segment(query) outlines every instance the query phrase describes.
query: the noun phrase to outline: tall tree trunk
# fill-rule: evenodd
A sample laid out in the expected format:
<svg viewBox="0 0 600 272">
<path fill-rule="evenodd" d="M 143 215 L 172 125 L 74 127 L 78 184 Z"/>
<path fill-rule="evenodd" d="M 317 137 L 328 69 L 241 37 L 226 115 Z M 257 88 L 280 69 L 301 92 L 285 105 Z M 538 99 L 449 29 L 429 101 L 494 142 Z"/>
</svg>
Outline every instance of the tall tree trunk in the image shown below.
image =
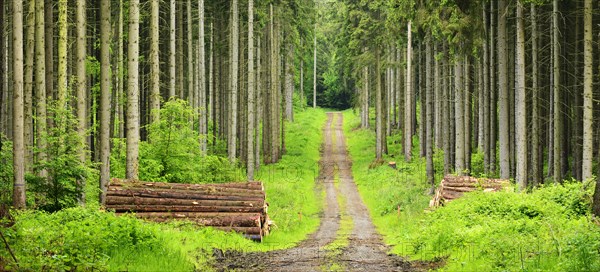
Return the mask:
<svg viewBox="0 0 600 272">
<path fill-rule="evenodd" d="M 202 154 L 206 154 L 207 148 L 207 143 L 206 139 L 208 132 L 207 125 L 207 121 L 206 94 L 206 78 L 205 47 L 204 14 L 204 0 L 199 0 L 199 36 L 198 40 L 199 52 L 199 59 L 198 57 L 199 65 L 199 69 L 198 73 L 199 79 L 199 106 L 200 112 L 199 121 L 200 135 L 201 133 L 200 142 L 200 148 Z"/>
<path fill-rule="evenodd" d="M 139 36 L 139 19 L 140 15 L 139 8 L 139 0 L 130 0 L 129 11 L 130 11 L 129 18 L 128 66 L 128 86 L 127 90 L 128 94 L 127 117 L 127 130 L 126 179 L 138 180 L 139 154 L 139 141 L 140 137 L 139 132 L 140 125 L 139 120 Z"/>
<path fill-rule="evenodd" d="M 150 54 L 149 58 L 150 68 L 150 93 L 149 97 L 150 103 L 150 124 L 152 124 L 159 121 L 160 117 L 159 108 L 160 110 L 160 73 L 159 50 L 159 0 L 151 0 L 150 5 L 151 5 L 150 22 Z"/>
<path fill-rule="evenodd" d="M 499 137 L 500 159 L 500 174 L 501 178 L 506 179 L 510 178 L 510 159 L 509 126 L 509 101 L 508 78 L 507 49 L 506 25 L 507 9 L 506 0 L 498 0 L 498 36 L 497 40 L 498 58 L 498 81 L 499 103 L 498 107 L 499 113 Z"/>
<path fill-rule="evenodd" d="M 67 104 L 67 41 L 67 33 L 68 29 L 67 22 L 67 0 L 58 0 L 58 35 L 59 33 L 58 42 L 58 67 L 57 71 L 58 75 L 57 80 L 58 85 L 57 87 L 58 109 L 62 109 L 66 108 Z M 66 126 L 65 122 L 61 122 L 61 125 Z M 66 130 L 66 127 L 62 128 Z"/>
<path fill-rule="evenodd" d="M 314 49 L 313 58 L 314 58 L 313 63 L 313 108 L 316 108 L 316 99 L 317 79 L 317 49 L 316 24 L 315 22 L 314 31 L 314 42 L 313 51 Z"/>
<path fill-rule="evenodd" d="M 32 103 L 33 87 L 33 77 L 34 69 L 35 47 L 35 0 L 29 0 L 28 9 L 26 20 L 27 28 L 26 32 L 25 49 L 24 92 L 24 137 L 25 159 L 25 171 L 30 173 L 33 163 L 33 117 L 32 119 L 33 111 Z M 2 67 L 0 67 L 0 73 L 4 74 Z M 0 61 L 0 66 L 4 65 L 1 58 Z M 0 4 L 0 9 L 4 9 L 4 6 Z M 0 85 L 2 84 L 2 80 L 0 77 Z M 2 53 L 0 53 L 0 58 L 2 57 Z M 4 21 L 0 18 L 0 22 Z M 0 42 L 4 41 L 0 38 Z M 0 35 L 2 35 L 1 30 Z"/>
<path fill-rule="evenodd" d="M 260 163 L 260 149 L 261 145 L 260 128 L 261 127 L 260 122 L 262 118 L 263 122 L 263 126 L 267 122 L 261 117 L 263 116 L 262 111 L 264 111 L 263 102 L 264 101 L 263 96 L 260 91 L 263 89 L 262 83 L 262 79 L 261 50 L 261 37 L 259 33 L 256 38 L 256 66 L 254 80 L 255 78 L 255 85 L 256 85 L 254 90 L 255 94 L 255 125 L 254 127 L 255 145 L 254 149 L 255 153 L 254 158 L 255 164 L 254 168 L 258 170 Z"/>
<path fill-rule="evenodd" d="M 38 150 L 37 159 L 38 163 L 46 161 L 47 157 L 46 151 L 47 147 L 46 133 L 47 131 L 47 94 L 46 87 L 48 86 L 46 83 L 46 62 L 45 27 L 45 5 L 44 0 L 37 0 L 36 5 L 35 51 L 36 61 L 35 73 L 36 85 L 36 123 L 37 145 Z M 47 177 L 47 171 L 43 169 L 38 173 L 42 177 Z"/>
<path fill-rule="evenodd" d="M 125 98 L 124 91 L 124 77 L 125 73 L 124 68 L 124 45 L 123 41 L 124 33 L 123 29 L 124 13 L 124 9 L 123 0 L 119 0 L 118 29 L 119 29 L 117 38 L 118 42 L 117 70 L 117 88 L 116 92 L 119 103 L 117 103 L 116 108 L 118 112 L 117 116 L 118 116 L 118 132 L 117 137 L 121 138 L 125 138 L 125 125 L 124 102 Z"/>
<path fill-rule="evenodd" d="M 378 48 L 374 50 L 376 50 L 376 65 L 375 69 L 376 83 L 376 99 L 375 103 L 376 111 L 376 160 L 382 160 L 383 148 L 383 136 L 385 132 L 383 130 L 383 107 L 381 73 L 380 53 L 380 49 Z"/>
<path fill-rule="evenodd" d="M 182 1 L 178 1 L 177 5 L 178 9 L 177 14 L 177 50 L 176 54 L 177 60 L 177 68 L 176 79 L 177 83 L 176 88 L 176 92 L 177 96 L 181 99 L 186 99 L 185 93 L 184 78 L 184 57 L 185 53 L 184 48 L 184 11 L 186 4 Z"/>
<path fill-rule="evenodd" d="M 13 180 L 13 206 L 18 209 L 23 209 L 26 205 L 24 169 L 25 163 L 24 159 L 25 155 L 23 121 L 24 123 L 23 94 L 23 69 L 23 4 L 23 0 L 13 0 L 13 29 L 12 33 L 13 41 L 13 119 L 13 169 L 14 173 Z"/>
<path fill-rule="evenodd" d="M 533 186 L 537 186 L 541 181 L 541 177 L 542 169 L 540 152 L 541 152 L 540 144 L 539 109 L 538 102 L 540 94 L 538 84 L 538 71 L 539 67 L 538 60 L 538 38 L 537 15 L 537 11 L 536 4 L 532 3 L 530 8 L 531 24 L 532 31 L 531 35 L 532 75 L 532 91 L 531 98 L 532 102 L 531 133 L 531 180 Z"/>
<path fill-rule="evenodd" d="M 361 124 L 362 128 L 369 128 L 369 68 L 370 67 L 367 66 L 363 67 L 363 80 L 362 101 L 361 105 L 362 107 L 362 120 Z"/>
<path fill-rule="evenodd" d="M 104 205 L 105 196 L 110 176 L 110 107 L 111 109 L 110 100 L 111 73 L 110 60 L 110 49 L 111 39 L 110 35 L 111 17 L 111 0 L 101 0 L 100 5 L 100 22 L 100 37 L 101 41 L 100 54 L 101 73 L 100 86 L 100 160 L 100 187 L 101 191 L 100 196 L 100 203 Z"/>
<path fill-rule="evenodd" d="M 463 61 L 461 56 L 461 59 L 456 59 L 454 66 L 455 99 L 454 107 L 455 109 L 455 137 L 456 141 L 455 146 L 455 170 L 458 175 L 463 175 L 465 168 L 465 136 L 464 103 L 463 66 Z"/>
<path fill-rule="evenodd" d="M 238 107 L 237 103 L 238 89 L 238 62 L 239 56 L 238 52 L 239 48 L 239 23 L 238 4 L 238 0 L 232 0 L 232 13 L 231 38 L 230 74 L 231 78 L 230 83 L 230 106 L 229 110 L 230 114 L 230 120 L 228 134 L 228 156 L 230 161 L 234 162 L 236 158 L 237 145 L 237 131 Z"/>
<path fill-rule="evenodd" d="M 255 129 L 255 93 L 254 89 L 255 85 L 254 58 L 254 7 L 253 0 L 249 0 L 248 3 L 248 87 L 248 110 L 247 114 L 248 118 L 247 127 L 247 180 L 250 181 L 254 180 L 254 171 L 255 165 L 254 141 L 255 137 L 254 133 Z"/>
<path fill-rule="evenodd" d="M 176 35 L 176 0 L 170 0 L 169 19 L 170 19 L 169 30 L 169 89 L 168 87 L 169 93 L 169 98 L 176 96 Z"/>
<path fill-rule="evenodd" d="M 560 78 L 561 77 L 560 68 L 560 38 L 559 19 L 558 0 L 553 0 L 553 40 L 552 44 L 553 52 L 553 109 L 553 126 L 554 124 L 553 133 L 554 142 L 553 147 L 553 168 L 554 172 L 553 177 L 555 183 L 558 183 L 562 181 L 562 140 L 563 129 L 562 118 Z"/>
<path fill-rule="evenodd" d="M 287 48 L 285 64 L 285 119 L 289 121 L 293 121 L 293 103 L 294 81 L 294 47 L 292 43 L 288 43 Z"/>
<path fill-rule="evenodd" d="M 490 1 L 490 9 L 489 42 L 489 48 L 490 46 L 489 55 L 490 59 L 489 66 L 489 76 L 490 80 L 489 85 L 489 123 L 489 130 L 490 134 L 489 141 L 489 173 L 495 173 L 497 160 L 496 152 L 497 136 L 497 103 L 496 80 L 496 68 L 497 66 L 495 46 L 496 44 L 494 40 L 495 35 L 494 32 L 494 20 L 495 10 L 494 8 L 496 4 L 494 1 Z"/>
<path fill-rule="evenodd" d="M 51 100 L 55 99 L 54 80 L 54 13 L 53 15 L 55 0 L 46 0 L 45 5 L 42 6 L 45 8 L 44 16 L 45 24 L 44 36 L 45 42 L 45 64 L 46 66 L 45 73 L 46 93 L 47 97 Z M 52 128 L 52 118 L 48 118 L 48 125 Z"/>
<path fill-rule="evenodd" d="M 193 49 L 194 37 L 193 32 L 192 2 L 192 0 L 187 0 L 187 6 L 186 10 L 187 14 L 187 27 L 186 31 L 187 35 L 187 92 L 187 100 L 190 106 L 194 107 L 194 77 Z"/>
<path fill-rule="evenodd" d="M 77 116 L 77 131 L 82 145 L 86 140 L 86 115 L 87 111 L 86 102 L 87 85 L 86 70 L 86 10 L 85 1 L 77 1 L 76 6 L 77 11 L 76 14 L 76 34 L 77 38 L 76 57 L 76 78 Z M 87 148 L 83 148 L 79 152 L 79 159 L 82 164 L 86 163 Z M 80 184 L 82 192 L 80 196 L 80 203 L 85 203 L 85 181 L 82 180 Z M 110 110 L 110 104 L 108 109 Z M 108 91 L 110 92 L 110 87 Z"/>
<path fill-rule="evenodd" d="M 515 122 L 516 126 L 516 182 L 520 191 L 526 190 L 527 186 L 527 123 L 526 95 L 525 76 L 525 44 L 523 16 L 523 5 L 522 0 L 517 1 L 517 27 L 516 70 L 516 93 L 515 97 L 516 109 L 516 118 Z"/>
<path fill-rule="evenodd" d="M 404 108 L 405 112 L 404 121 L 404 155 L 405 161 L 409 162 L 411 160 L 412 146 L 412 137 L 413 133 L 412 122 L 412 113 L 413 105 L 412 90 L 413 86 L 412 79 L 412 22 L 409 20 L 407 28 L 407 34 L 408 38 L 407 43 L 407 48 L 406 61 L 407 65 L 406 72 L 406 77 L 405 84 L 406 82 L 405 93 L 405 104 Z"/>
<path fill-rule="evenodd" d="M 426 169 L 428 182 L 431 186 L 430 189 L 429 194 L 433 194 L 435 187 L 435 176 L 433 160 L 433 148 L 434 144 L 433 135 L 434 126 L 433 113 L 433 82 L 431 70 L 432 60 L 431 36 L 427 34 L 426 41 L 426 94 L 425 92 L 427 106 L 426 107 L 426 140 L 425 138 L 426 146 Z"/>
<path fill-rule="evenodd" d="M 585 0 L 584 5 L 584 79 L 583 94 L 584 100 L 583 117 L 583 145 L 582 168 L 582 179 L 585 180 L 592 178 L 593 144 L 593 66 L 592 21 L 592 10 L 593 12 L 592 0 Z"/>
<path fill-rule="evenodd" d="M 464 58 L 463 70 L 464 68 L 463 80 L 462 78 L 464 89 L 463 94 L 464 126 L 463 130 L 464 140 L 464 168 L 463 172 L 470 173 L 471 169 L 472 138 L 472 114 L 473 116 L 472 107 L 471 80 L 471 69 L 469 57 Z"/>
</svg>

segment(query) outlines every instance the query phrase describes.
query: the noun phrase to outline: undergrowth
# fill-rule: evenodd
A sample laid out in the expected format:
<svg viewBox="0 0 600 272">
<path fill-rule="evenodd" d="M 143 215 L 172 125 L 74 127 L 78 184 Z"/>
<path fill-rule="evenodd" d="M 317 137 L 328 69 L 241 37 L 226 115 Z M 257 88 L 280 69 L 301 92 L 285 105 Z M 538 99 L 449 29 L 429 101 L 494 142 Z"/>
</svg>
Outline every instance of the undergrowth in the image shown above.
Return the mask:
<svg viewBox="0 0 600 272">
<path fill-rule="evenodd" d="M 434 260 L 446 259 L 446 266 L 440 270 L 450 271 L 600 271 L 600 228 L 590 214 L 590 196 L 594 187 L 578 182 L 566 182 L 562 185 L 549 185 L 534 190 L 529 195 L 511 192 L 489 193 L 471 193 L 436 210 L 428 210 L 429 197 L 425 171 L 425 162 L 418 154 L 418 138 L 414 141 L 412 161 L 406 164 L 401 154 L 400 135 L 388 137 L 389 154 L 383 160 L 397 162 L 397 171 L 385 165 L 370 169 L 369 165 L 374 161 L 375 138 L 372 130 L 355 129 L 361 124 L 359 119 L 352 111 L 345 111 L 344 116 L 348 148 L 353 161 L 353 173 L 360 192 L 370 211 L 375 225 L 384 236 L 385 242 L 393 247 L 391 252 L 415 260 Z M 435 156 L 436 182 L 441 180 L 443 168 L 443 153 L 438 151 Z M 472 159 L 474 172 L 482 172 L 480 155 L 476 154 Z"/>
</svg>

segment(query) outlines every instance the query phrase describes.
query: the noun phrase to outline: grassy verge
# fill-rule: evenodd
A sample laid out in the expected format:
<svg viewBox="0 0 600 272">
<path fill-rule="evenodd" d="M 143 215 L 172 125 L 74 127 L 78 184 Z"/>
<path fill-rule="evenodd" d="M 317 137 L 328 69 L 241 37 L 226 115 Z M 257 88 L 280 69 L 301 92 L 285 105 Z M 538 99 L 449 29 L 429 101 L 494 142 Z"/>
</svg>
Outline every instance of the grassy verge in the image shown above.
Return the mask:
<svg viewBox="0 0 600 272">
<path fill-rule="evenodd" d="M 418 143 L 414 147 L 413 162 L 405 163 L 401 155 L 400 137 L 394 135 L 388 139 L 390 153 L 384 160 L 396 160 L 399 170 L 394 170 L 384 165 L 372 169 L 368 168 L 374 158 L 375 138 L 373 131 L 356 129 L 361 122 L 353 112 L 345 111 L 344 116 L 348 147 L 353 161 L 353 173 L 360 192 L 368 207 L 377 228 L 384 236 L 385 242 L 391 245 L 393 253 L 415 260 L 447 260 L 443 271 L 535 271 L 600 271 L 600 230 L 589 212 L 591 187 L 581 183 L 568 183 L 564 185 L 543 187 L 529 194 L 506 192 L 489 194 L 485 193 L 473 193 L 434 211 L 427 210 L 429 198 L 427 191 L 424 160 L 418 157 Z M 437 173 L 442 173 L 442 155 L 439 151 L 435 159 Z M 476 163 L 478 155 L 474 155 L 473 163 Z"/>
<path fill-rule="evenodd" d="M 20 269 L 28 271 L 98 270 L 121 271 L 190 271 L 194 270 L 209 271 L 212 258 L 212 249 L 247 251 L 264 251 L 292 247 L 318 228 L 322 197 L 316 194 L 314 178 L 318 175 L 319 148 L 322 138 L 322 126 L 326 118 L 323 109 L 309 109 L 296 114 L 294 123 L 286 124 L 286 142 L 287 152 L 279 163 L 261 167 L 255 178 L 264 182 L 269 204 L 269 216 L 275 223 L 272 233 L 261 243 L 252 242 L 237 234 L 227 233 L 208 228 L 198 228 L 188 223 L 159 224 L 143 222 L 136 219 L 99 210 L 95 200 L 97 182 L 91 180 L 87 191 L 90 205 L 86 208 L 73 208 L 51 214 L 34 211 L 28 211 L 16 214 L 16 225 L 2 230 L 20 262 Z M 6 248 L 0 246 L 0 270 L 17 270 Z"/>
</svg>

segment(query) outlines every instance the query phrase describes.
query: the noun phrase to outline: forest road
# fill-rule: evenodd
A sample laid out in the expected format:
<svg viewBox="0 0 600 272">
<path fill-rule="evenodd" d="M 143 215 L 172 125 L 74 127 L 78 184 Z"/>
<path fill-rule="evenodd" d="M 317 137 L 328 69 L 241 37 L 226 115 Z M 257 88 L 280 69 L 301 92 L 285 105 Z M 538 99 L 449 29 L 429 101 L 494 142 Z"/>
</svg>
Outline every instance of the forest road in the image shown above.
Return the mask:
<svg viewBox="0 0 600 272">
<path fill-rule="evenodd" d="M 248 253 L 231 251 L 222 252 L 216 250 L 214 267 L 218 271 L 379 271 L 426 271 L 439 265 L 422 262 L 409 262 L 396 255 L 388 254 L 389 247 L 385 245 L 376 230 L 372 222 L 368 211 L 358 191 L 352 175 L 352 164 L 347 151 L 345 138 L 343 130 L 343 115 L 338 112 L 327 113 L 328 117 L 323 129 L 323 137 L 324 141 L 321 148 L 321 155 L 319 175 L 316 180 L 318 189 L 325 191 L 324 207 L 321 216 L 321 223 L 318 230 L 297 246 L 289 249 L 266 252 L 252 252 Z"/>
</svg>

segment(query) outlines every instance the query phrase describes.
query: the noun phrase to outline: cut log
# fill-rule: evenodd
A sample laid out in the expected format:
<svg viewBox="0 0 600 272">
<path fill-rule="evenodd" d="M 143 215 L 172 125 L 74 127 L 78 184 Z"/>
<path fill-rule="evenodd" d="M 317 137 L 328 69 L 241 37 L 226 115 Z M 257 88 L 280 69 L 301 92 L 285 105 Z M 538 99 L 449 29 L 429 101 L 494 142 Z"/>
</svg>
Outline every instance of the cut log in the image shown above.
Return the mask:
<svg viewBox="0 0 600 272">
<path fill-rule="evenodd" d="M 107 196 L 124 196 L 137 197 L 160 198 L 188 199 L 201 200 L 218 200 L 241 201 L 264 201 L 265 197 L 237 195 L 229 195 L 211 194 L 196 192 L 184 192 L 164 190 L 142 189 L 127 189 L 114 187 L 110 187 L 107 191 Z"/>
<path fill-rule="evenodd" d="M 139 218 L 157 222 L 163 222 L 175 220 L 188 220 L 201 226 L 224 227 L 261 227 L 261 218 L 260 214 L 237 214 L 217 213 L 210 215 L 206 213 L 197 213 L 193 215 L 180 213 L 138 213 L 135 215 Z"/>
<path fill-rule="evenodd" d="M 162 188 L 135 187 L 129 187 L 111 186 L 108 191 L 143 191 L 166 192 L 177 193 L 210 195 L 237 196 L 259 197 L 265 198 L 265 191 L 243 189 L 233 188 L 222 188 L 218 187 L 208 188 L 203 188 L 195 190 L 176 189 Z"/>
<path fill-rule="evenodd" d="M 188 206 L 166 205 L 111 205 L 110 208 L 115 210 L 115 212 L 130 212 L 128 211 L 137 212 L 223 212 L 246 213 L 264 213 L 266 208 L 267 207 L 261 206 L 254 207 L 240 206 Z"/>
<path fill-rule="evenodd" d="M 510 186 L 510 182 L 508 180 L 496 179 L 479 179 L 468 176 L 457 176 L 447 175 L 442 180 L 434 196 L 430 202 L 430 207 L 436 207 L 442 205 L 446 202 L 452 200 L 462 197 L 464 193 L 481 190 L 481 191 L 488 192 L 500 191 Z"/>
<path fill-rule="evenodd" d="M 234 188 L 249 189 L 260 190 L 264 190 L 263 183 L 259 181 L 250 181 L 223 183 L 200 184 L 186 183 L 173 183 L 155 182 L 133 181 L 125 179 L 112 178 L 110 185 L 113 186 L 131 186 L 154 187 L 174 188 L 199 187 L 213 187 Z"/>
<path fill-rule="evenodd" d="M 162 198 L 150 198 L 140 197 L 122 196 L 108 195 L 106 198 L 106 205 L 111 208 L 117 205 L 159 205 L 202 206 L 228 206 L 251 207 L 265 207 L 265 200 L 253 201 L 238 201 L 216 200 L 206 200 L 184 199 Z"/>
</svg>

